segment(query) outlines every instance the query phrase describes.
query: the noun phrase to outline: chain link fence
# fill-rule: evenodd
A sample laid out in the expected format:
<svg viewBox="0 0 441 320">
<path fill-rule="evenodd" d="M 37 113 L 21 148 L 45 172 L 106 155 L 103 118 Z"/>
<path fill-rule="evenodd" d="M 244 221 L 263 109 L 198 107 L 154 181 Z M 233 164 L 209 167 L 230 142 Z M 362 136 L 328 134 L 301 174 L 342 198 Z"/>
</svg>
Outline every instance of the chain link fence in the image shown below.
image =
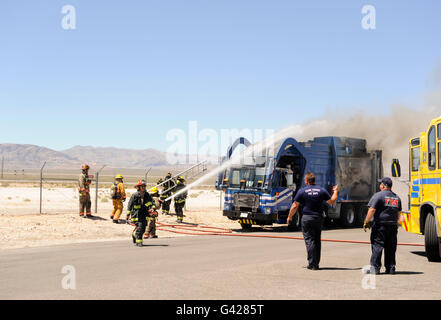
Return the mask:
<svg viewBox="0 0 441 320">
<path fill-rule="evenodd" d="M 39 168 L 27 168 L 21 169 L 3 168 L 0 179 L 0 201 L 4 204 L 0 208 L 0 214 L 16 215 L 29 214 L 57 214 L 78 212 L 79 201 L 78 188 L 78 179 L 81 173 L 81 169 L 75 168 L 58 169 L 43 165 Z M 118 174 L 123 175 L 128 197 L 135 192 L 134 186 L 140 178 L 146 180 L 148 188 L 154 187 L 159 179 L 163 179 L 169 171 L 174 175 L 185 170 L 191 166 L 175 168 L 160 168 L 150 167 L 145 169 L 129 168 L 117 168 L 98 166 L 90 168 L 89 175 L 93 177 L 90 187 L 90 191 L 92 206 L 92 213 L 110 212 L 112 208 L 112 201 L 110 195 L 110 187 L 114 181 L 114 177 Z M 214 178 L 197 187 L 198 190 L 214 190 Z M 194 177 L 190 178 L 195 172 L 188 172 L 189 182 L 201 176 L 203 172 L 196 173 Z"/>
</svg>

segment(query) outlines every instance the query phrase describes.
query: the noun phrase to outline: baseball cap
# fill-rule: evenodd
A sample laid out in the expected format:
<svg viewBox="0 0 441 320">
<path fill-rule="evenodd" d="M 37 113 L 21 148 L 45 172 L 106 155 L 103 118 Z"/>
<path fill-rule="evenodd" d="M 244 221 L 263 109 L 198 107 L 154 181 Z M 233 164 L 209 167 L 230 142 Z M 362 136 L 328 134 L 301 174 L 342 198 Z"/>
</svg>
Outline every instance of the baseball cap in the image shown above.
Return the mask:
<svg viewBox="0 0 441 320">
<path fill-rule="evenodd" d="M 385 177 L 377 181 L 380 183 L 383 183 L 387 188 L 391 188 L 393 184 L 393 183 L 390 177 Z"/>
</svg>

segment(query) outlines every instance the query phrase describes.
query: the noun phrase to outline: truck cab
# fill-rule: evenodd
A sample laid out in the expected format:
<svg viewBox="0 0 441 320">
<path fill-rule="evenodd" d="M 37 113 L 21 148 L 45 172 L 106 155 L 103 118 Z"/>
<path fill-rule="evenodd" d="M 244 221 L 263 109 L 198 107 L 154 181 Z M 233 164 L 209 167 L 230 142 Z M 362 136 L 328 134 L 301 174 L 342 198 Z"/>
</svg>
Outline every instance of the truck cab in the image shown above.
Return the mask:
<svg viewBox="0 0 441 320">
<path fill-rule="evenodd" d="M 432 120 L 427 130 L 409 141 L 409 207 L 407 212 L 403 212 L 404 216 L 402 223 L 403 228 L 409 232 L 424 235 L 426 255 L 429 261 L 441 261 L 441 152 L 441 117 Z"/>
<path fill-rule="evenodd" d="M 288 138 L 281 142 L 275 152 L 267 152 L 262 156 L 248 159 L 248 162 L 232 165 L 219 177 L 216 186 L 220 189 L 225 190 L 225 197 L 223 215 L 230 219 L 238 221 L 243 229 L 248 229 L 255 225 L 285 224 L 297 190 L 304 186 L 304 174 L 312 171 L 316 177 L 316 184 L 331 192 L 334 185 L 339 184 L 341 190 L 336 205 L 331 207 L 324 202 L 323 213 L 326 218 L 338 220 L 346 227 L 354 227 L 362 223 L 369 199 L 377 190 L 377 179 L 381 177 L 382 173 L 381 151 L 367 152 L 365 140 L 361 139 L 341 137 L 321 137 L 305 142 L 299 142 L 293 138 Z M 300 229 L 302 207 L 299 209 L 287 229 L 294 230 Z M 231 146 L 226 155 L 231 156 L 232 151 Z"/>
</svg>

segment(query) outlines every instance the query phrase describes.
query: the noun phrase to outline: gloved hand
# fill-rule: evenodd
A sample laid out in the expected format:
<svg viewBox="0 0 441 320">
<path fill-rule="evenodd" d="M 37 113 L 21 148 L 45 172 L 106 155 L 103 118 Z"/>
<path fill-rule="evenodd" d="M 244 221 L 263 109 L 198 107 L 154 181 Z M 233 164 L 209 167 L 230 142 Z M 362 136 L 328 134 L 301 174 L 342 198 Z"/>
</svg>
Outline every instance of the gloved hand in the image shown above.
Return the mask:
<svg viewBox="0 0 441 320">
<path fill-rule="evenodd" d="M 367 230 L 365 229 L 370 229 L 371 227 L 371 222 L 369 221 L 365 221 L 363 225 L 363 229 L 366 233 Z"/>
</svg>

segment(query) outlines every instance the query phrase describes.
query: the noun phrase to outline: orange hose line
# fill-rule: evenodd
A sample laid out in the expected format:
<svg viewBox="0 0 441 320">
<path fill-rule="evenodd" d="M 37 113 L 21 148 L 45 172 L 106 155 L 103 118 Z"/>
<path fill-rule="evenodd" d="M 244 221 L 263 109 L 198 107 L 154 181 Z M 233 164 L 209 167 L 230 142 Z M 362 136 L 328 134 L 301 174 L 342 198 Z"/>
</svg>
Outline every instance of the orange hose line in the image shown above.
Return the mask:
<svg viewBox="0 0 441 320">
<path fill-rule="evenodd" d="M 157 229 L 160 230 L 174 233 L 192 235 L 211 235 L 228 236 L 249 237 L 264 238 L 283 239 L 300 240 L 304 240 L 304 237 L 285 236 L 263 235 L 241 234 L 233 233 L 231 229 L 227 229 L 223 228 L 197 225 L 197 227 L 193 226 L 178 225 L 172 224 L 166 224 L 158 223 Z M 321 239 L 321 241 L 326 242 L 348 243 L 359 244 L 370 244 L 372 243 L 369 241 L 347 240 L 333 239 Z M 424 244 L 412 243 L 399 243 L 396 245 L 407 246 L 424 246 Z M 205 229 L 212 229 L 225 230 L 221 232 L 213 232 L 202 230 Z M 174 229 L 182 229 L 187 231 L 180 231 L 167 229 L 163 227 L 168 227 Z M 198 231 L 196 232 L 187 232 L 189 231 Z"/>
</svg>

